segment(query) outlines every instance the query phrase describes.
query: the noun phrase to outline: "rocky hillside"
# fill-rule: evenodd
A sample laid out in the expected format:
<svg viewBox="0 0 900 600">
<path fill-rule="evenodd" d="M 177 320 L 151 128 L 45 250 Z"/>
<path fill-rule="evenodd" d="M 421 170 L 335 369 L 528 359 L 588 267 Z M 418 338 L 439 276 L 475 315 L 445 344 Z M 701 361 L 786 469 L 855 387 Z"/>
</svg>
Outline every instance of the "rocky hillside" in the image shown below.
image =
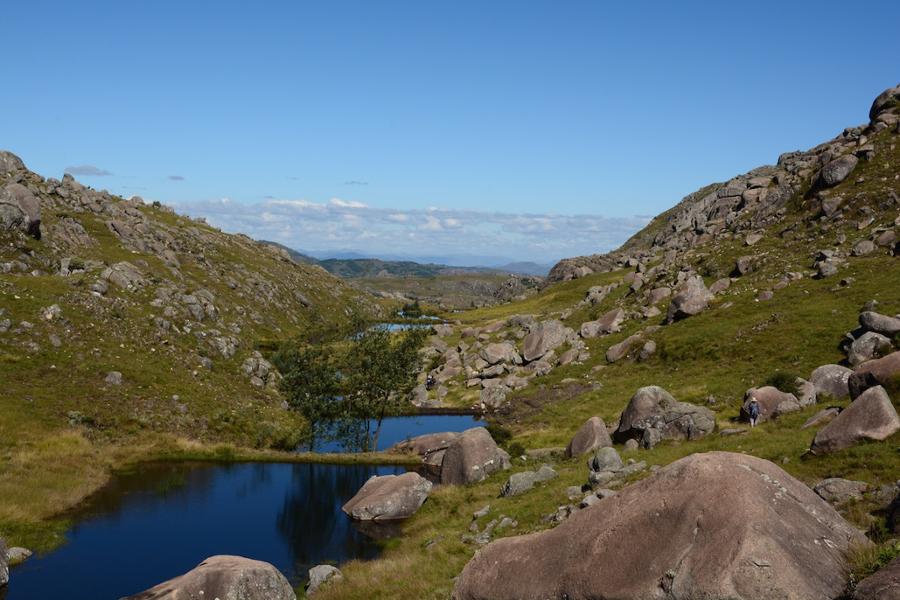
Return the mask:
<svg viewBox="0 0 900 600">
<path fill-rule="evenodd" d="M 721 242 L 744 236 L 753 241 L 763 229 L 777 226 L 785 216 L 799 212 L 809 218 L 803 227 L 784 227 L 776 233 L 787 241 L 827 232 L 844 220 L 853 218 L 870 241 L 896 248 L 897 239 L 875 224 L 877 214 L 897 205 L 897 163 L 893 161 L 900 118 L 900 86 L 884 91 L 871 105 L 868 124 L 845 129 L 840 135 L 809 150 L 788 152 L 779 156 L 776 165 L 761 166 L 726 182 L 711 184 L 687 196 L 676 206 L 658 216 L 614 253 L 564 259 L 551 270 L 549 281 L 563 281 L 624 266 L 633 266 L 652 258 L 665 256 L 668 263 L 677 256 L 701 253 Z M 834 189 L 847 179 L 850 184 Z"/>
<path fill-rule="evenodd" d="M 297 264 L 285 252 L 240 235 L 228 235 L 199 221 L 181 217 L 160 203 L 146 204 L 139 198 L 125 199 L 82 185 L 67 174 L 61 181 L 34 174 L 12 153 L 0 152 L 0 377 L 4 387 L 0 400 L 0 446 L 15 445 L 32 433 L 77 428 L 98 439 L 117 438 L 138 432 L 165 432 L 200 440 L 233 441 L 256 446 L 291 445 L 301 429 L 273 391 L 278 376 L 255 350 L 269 340 L 295 336 L 313 321 L 337 321 L 381 310 L 371 297 L 349 287 L 317 266 Z"/>
</svg>

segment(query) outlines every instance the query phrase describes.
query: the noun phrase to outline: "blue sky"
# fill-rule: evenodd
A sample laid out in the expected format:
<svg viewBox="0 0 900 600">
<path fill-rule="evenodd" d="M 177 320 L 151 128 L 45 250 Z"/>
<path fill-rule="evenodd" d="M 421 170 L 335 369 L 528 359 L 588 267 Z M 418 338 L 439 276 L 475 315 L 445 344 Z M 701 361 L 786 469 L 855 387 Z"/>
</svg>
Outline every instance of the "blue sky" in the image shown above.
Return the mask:
<svg viewBox="0 0 900 600">
<path fill-rule="evenodd" d="M 128 196 L 162 200 L 223 227 L 309 249 L 357 248 L 376 254 L 483 254 L 540 260 L 609 249 L 646 221 L 700 186 L 775 161 L 779 152 L 810 147 L 865 119 L 870 101 L 883 89 L 900 82 L 900 36 L 889 33 L 900 20 L 900 2 L 869 2 L 863 7 L 844 2 L 436 2 L 410 1 L 344 2 L 15 2 L 2 7 L 7 64 L 0 102 L 0 146 L 19 154 L 34 171 L 57 178 L 69 167 L 82 182 Z"/>
</svg>

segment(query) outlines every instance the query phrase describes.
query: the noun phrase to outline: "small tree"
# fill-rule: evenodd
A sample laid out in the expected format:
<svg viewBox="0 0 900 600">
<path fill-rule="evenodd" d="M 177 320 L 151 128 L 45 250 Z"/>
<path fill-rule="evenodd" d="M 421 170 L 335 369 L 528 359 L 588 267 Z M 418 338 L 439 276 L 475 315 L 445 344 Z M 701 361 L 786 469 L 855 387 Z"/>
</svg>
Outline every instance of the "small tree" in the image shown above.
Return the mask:
<svg viewBox="0 0 900 600">
<path fill-rule="evenodd" d="M 322 426 L 338 416 L 340 412 L 340 380 L 334 352 L 329 345 L 302 345 L 283 348 L 273 357 L 273 361 L 283 375 L 280 385 L 290 407 L 304 416 L 308 422 L 310 427 L 309 450 L 313 451 L 317 435 L 322 431 Z"/>
<path fill-rule="evenodd" d="M 342 370 L 345 376 L 345 394 L 350 414 L 365 421 L 365 435 L 364 450 L 369 451 L 370 418 L 377 420 L 371 450 L 376 450 L 383 420 L 385 416 L 402 408 L 416 383 L 417 375 L 421 368 L 420 350 L 427 334 L 425 330 L 416 328 L 399 333 L 392 333 L 382 326 L 363 330 L 353 342 Z"/>
</svg>

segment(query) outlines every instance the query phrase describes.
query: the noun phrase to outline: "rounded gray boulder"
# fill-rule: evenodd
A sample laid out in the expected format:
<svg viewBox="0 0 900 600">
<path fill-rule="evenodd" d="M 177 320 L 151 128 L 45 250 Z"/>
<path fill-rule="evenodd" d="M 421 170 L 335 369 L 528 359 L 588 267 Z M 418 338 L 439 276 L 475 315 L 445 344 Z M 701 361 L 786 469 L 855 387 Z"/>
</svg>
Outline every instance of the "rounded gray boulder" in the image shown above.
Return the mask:
<svg viewBox="0 0 900 600">
<path fill-rule="evenodd" d="M 884 440 L 900 430 L 900 417 L 883 387 L 877 386 L 868 389 L 857 398 L 852 403 L 816 434 L 810 449 L 810 453 L 819 455 L 840 451 L 867 440 L 876 441 Z"/>
<path fill-rule="evenodd" d="M 360 489 L 355 496 L 342 506 L 342 510 L 353 519 L 364 521 L 384 521 L 402 519 L 412 516 L 426 500 L 432 488 L 432 483 L 417 473 L 408 472 L 400 475 L 372 476 Z"/>
<path fill-rule="evenodd" d="M 569 458 L 579 456 L 595 450 L 602 447 L 612 446 L 612 441 L 605 424 L 600 417 L 594 416 L 587 420 L 577 431 L 567 446 L 565 452 L 565 456 Z"/>
</svg>

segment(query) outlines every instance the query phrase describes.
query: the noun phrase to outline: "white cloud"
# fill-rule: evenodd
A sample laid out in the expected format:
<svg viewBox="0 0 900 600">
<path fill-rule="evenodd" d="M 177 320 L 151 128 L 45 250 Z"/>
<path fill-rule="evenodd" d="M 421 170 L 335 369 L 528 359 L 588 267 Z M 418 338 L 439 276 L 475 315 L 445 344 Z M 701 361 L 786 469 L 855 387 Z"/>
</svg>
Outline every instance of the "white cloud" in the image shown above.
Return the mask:
<svg viewBox="0 0 900 600">
<path fill-rule="evenodd" d="M 184 204 L 177 207 L 193 216 L 203 216 L 212 224 L 230 232 L 242 232 L 256 238 L 273 240 L 301 250 L 357 250 L 373 255 L 431 256 L 444 255 L 473 255 L 507 257 L 511 259 L 550 262 L 563 257 L 608 251 L 618 246 L 649 221 L 648 217 L 613 218 L 596 215 L 520 214 L 431 207 L 405 210 L 370 207 L 362 203 L 334 198 L 323 204 L 302 199 L 268 199 L 255 203 L 245 203 L 223 198 L 206 202 Z"/>
</svg>

